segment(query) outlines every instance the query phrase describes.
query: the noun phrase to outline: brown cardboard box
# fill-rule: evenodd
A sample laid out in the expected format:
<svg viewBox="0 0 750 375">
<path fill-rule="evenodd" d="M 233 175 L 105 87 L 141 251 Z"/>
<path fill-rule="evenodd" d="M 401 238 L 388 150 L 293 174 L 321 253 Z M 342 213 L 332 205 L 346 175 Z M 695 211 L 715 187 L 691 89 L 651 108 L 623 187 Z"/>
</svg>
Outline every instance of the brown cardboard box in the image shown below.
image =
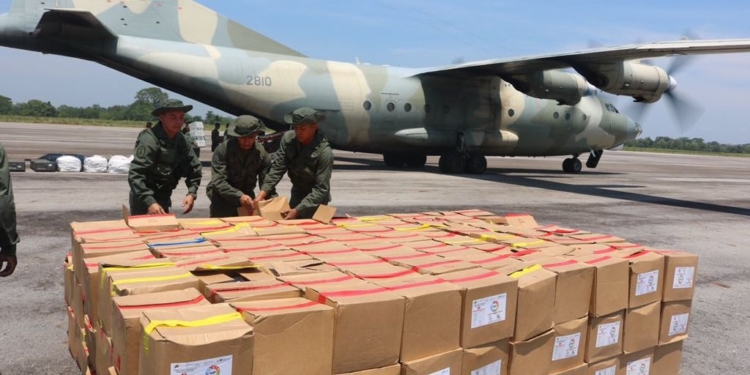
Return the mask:
<svg viewBox="0 0 750 375">
<path fill-rule="evenodd" d="M 679 375 L 682 357 L 683 341 L 679 341 L 671 344 L 663 345 L 658 346 L 655 350 L 653 368 L 653 374 L 660 375 Z"/>
<path fill-rule="evenodd" d="M 113 349 L 113 358 L 112 363 L 116 368 L 120 375 L 138 375 L 139 352 L 142 340 L 140 334 L 140 318 L 143 311 L 158 309 L 179 309 L 184 307 L 209 305 L 208 301 L 195 289 L 188 289 L 129 296 L 117 296 L 112 298 L 113 307 L 111 320 L 112 324 L 111 336 Z"/>
<path fill-rule="evenodd" d="M 336 374 L 339 375 L 400 375 L 401 369 L 401 364 L 390 366 L 382 368 L 366 370 L 355 372 L 343 374 Z"/>
<path fill-rule="evenodd" d="M 352 282 L 357 283 L 361 282 L 361 280 L 349 274 L 339 271 L 330 271 L 328 272 L 320 272 L 290 275 L 285 275 L 279 276 L 279 280 L 286 282 L 304 291 L 309 286 Z"/>
<path fill-rule="evenodd" d="M 455 259 L 447 259 L 432 254 L 431 256 L 406 259 L 400 259 L 393 262 L 402 267 L 410 269 L 421 274 L 440 275 L 451 272 L 474 268 L 478 268 L 478 265 Z"/>
<path fill-rule="evenodd" d="M 302 293 L 299 289 L 287 283 L 273 279 L 252 281 L 224 283 L 210 285 L 205 291 L 204 295 L 213 303 L 245 301 L 252 301 L 301 297 Z"/>
<path fill-rule="evenodd" d="M 80 346 L 78 343 L 79 340 L 78 335 L 80 335 L 80 329 L 76 321 L 75 313 L 73 311 L 72 307 L 67 307 L 68 311 L 68 315 L 67 336 L 68 346 L 70 353 L 73 358 L 77 358 L 78 352 Z"/>
<path fill-rule="evenodd" d="M 570 369 L 559 372 L 554 373 L 550 375 L 587 375 L 588 371 L 588 367 L 585 363 Z"/>
<path fill-rule="evenodd" d="M 225 252 L 220 248 L 216 247 L 211 244 L 206 245 L 200 245 L 185 247 L 156 247 L 153 251 L 158 257 L 163 258 L 194 257 L 223 254 Z"/>
<path fill-rule="evenodd" d="M 441 279 L 430 276 L 420 276 L 415 278 L 384 280 L 376 283 L 407 299 L 406 300 L 400 360 L 406 362 L 450 351 L 459 348 L 460 323 L 461 311 L 461 295 L 458 287 Z"/>
<path fill-rule="evenodd" d="M 63 263 L 64 290 L 64 299 L 66 304 L 70 305 L 72 300 L 73 292 L 74 287 L 76 282 L 75 277 L 75 267 L 74 267 L 72 254 L 69 253 L 66 257 Z"/>
<path fill-rule="evenodd" d="M 509 340 L 506 339 L 498 342 L 492 343 L 477 347 L 463 350 L 463 361 L 461 375 L 507 375 L 509 352 Z"/>
<path fill-rule="evenodd" d="M 553 351 L 554 339 L 554 330 L 550 330 L 528 340 L 510 343 L 509 370 L 509 375 L 547 375 L 551 366 L 551 360 Z"/>
<path fill-rule="evenodd" d="M 250 255 L 247 258 L 256 264 L 264 264 L 279 261 L 308 260 L 313 259 L 312 257 L 306 254 L 302 253 L 292 250 L 278 250 L 280 251 L 261 252 Z"/>
<path fill-rule="evenodd" d="M 229 375 L 246 375 L 253 366 L 253 350 L 254 342 L 253 329 L 243 319 L 241 314 L 226 304 L 219 304 L 171 310 L 160 310 L 144 311 L 140 321 L 143 334 L 143 342 L 139 355 L 139 370 L 141 374 L 158 375 L 170 375 L 182 371 L 186 373 L 194 373 L 199 369 L 212 369 L 216 374 Z M 165 325 L 168 321 L 179 326 L 173 327 Z"/>
<path fill-rule="evenodd" d="M 554 328 L 553 317 L 556 289 L 556 274 L 536 265 L 509 274 L 510 277 L 518 280 L 518 297 L 516 319 L 513 341 L 520 342 L 527 340 L 549 330 Z M 551 354 L 547 361 L 551 358 Z"/>
<path fill-rule="evenodd" d="M 691 301 L 679 301 L 677 302 L 668 302 L 662 304 L 661 316 L 659 345 L 662 345 L 684 340 L 688 338 L 688 329 L 691 312 Z"/>
<path fill-rule="evenodd" d="M 166 231 L 180 228 L 180 226 L 176 219 L 175 214 L 163 214 L 159 215 L 145 215 L 127 216 L 126 219 L 127 225 L 136 232 L 151 231 Z"/>
<path fill-rule="evenodd" d="M 622 259 L 604 255 L 590 255 L 576 258 L 577 260 L 593 266 L 595 270 L 594 283 L 589 311 L 594 316 L 605 316 L 626 309 L 628 305 L 629 275 L 629 263 Z"/>
<path fill-rule="evenodd" d="M 415 277 L 421 275 L 413 270 L 388 264 L 382 264 L 384 265 L 370 266 L 349 266 L 344 268 L 343 271 L 347 273 L 368 281 L 374 282 L 380 280 L 392 278 Z"/>
<path fill-rule="evenodd" d="M 566 322 L 588 315 L 594 278 L 594 267 L 590 265 L 580 262 L 574 259 L 553 258 L 549 260 L 540 262 L 544 268 L 557 274 L 554 321 L 555 323 Z"/>
<path fill-rule="evenodd" d="M 95 369 L 97 374 L 106 374 L 109 368 L 113 365 L 112 360 L 112 340 L 107 336 L 103 330 L 99 330 L 96 334 L 96 353 L 94 354 L 95 358 Z"/>
<path fill-rule="evenodd" d="M 138 251 L 149 250 L 148 246 L 140 239 L 132 239 L 134 240 L 114 241 L 102 242 L 82 243 L 77 247 L 79 253 L 73 255 L 77 260 L 77 266 L 82 266 L 84 262 L 84 259 L 102 256 L 114 255 L 134 251 Z"/>
<path fill-rule="evenodd" d="M 623 311 L 617 313 L 601 317 L 590 317 L 588 328 L 587 347 L 585 356 L 585 360 L 590 363 L 621 355 L 623 346 L 622 340 L 624 327 L 624 318 L 625 312 Z"/>
<path fill-rule="evenodd" d="M 514 332 L 518 287 L 518 281 L 507 276 L 493 271 L 482 269 L 472 269 L 450 273 L 440 277 L 461 288 L 462 303 L 461 332 L 460 344 L 464 348 L 470 348 L 512 337 Z"/>
<path fill-rule="evenodd" d="M 595 363 L 590 363 L 589 366 L 587 375 L 617 375 L 620 367 L 620 357 L 616 357 L 614 358 Z"/>
<path fill-rule="evenodd" d="M 623 258 L 630 262 L 630 279 L 629 308 L 637 307 L 656 302 L 661 301 L 663 292 L 664 256 L 648 251 L 641 251 Z"/>
<path fill-rule="evenodd" d="M 406 362 L 402 362 L 402 366 L 401 375 L 442 375 L 459 374 L 462 368 L 463 350 L 457 349 L 448 352 L 420 359 Z"/>
<path fill-rule="evenodd" d="M 683 252 L 675 251 L 656 250 L 655 252 L 665 257 L 665 263 L 663 301 L 668 302 L 686 300 L 691 300 L 694 295 L 697 278 L 698 256 L 696 255 Z"/>
<path fill-rule="evenodd" d="M 492 222 L 498 224 L 503 224 L 511 226 L 515 226 L 527 228 L 534 228 L 538 226 L 537 222 L 535 220 L 532 215 L 525 213 L 510 213 L 503 216 L 504 220 L 492 219 L 486 219 Z"/>
<path fill-rule="evenodd" d="M 553 373 L 568 370 L 576 367 L 584 363 L 584 358 L 587 337 L 586 333 L 588 326 L 588 316 L 575 320 L 555 325 L 554 345 L 551 358 L 552 362 L 549 371 Z"/>
<path fill-rule="evenodd" d="M 333 373 L 345 373 L 389 366 L 397 363 L 399 359 L 406 299 L 382 287 L 364 282 L 343 284 L 325 284 L 306 287 L 305 298 L 334 307 L 336 315 L 334 337 Z"/>
<path fill-rule="evenodd" d="M 647 375 L 651 374 L 658 375 L 664 375 L 662 374 L 653 372 L 654 352 L 654 348 L 650 348 L 645 350 L 623 356 L 620 362 L 620 368 L 617 375 L 640 375 L 642 374 Z"/>
<path fill-rule="evenodd" d="M 241 302 L 231 303 L 243 316 L 245 320 L 253 329 L 255 340 L 252 374 L 293 374 L 330 375 L 332 370 L 334 325 L 334 308 L 302 298 L 292 298 L 269 301 Z"/>
<path fill-rule="evenodd" d="M 287 197 L 283 196 L 278 197 L 258 202 L 256 211 L 254 214 L 262 217 L 269 220 L 283 220 L 284 218 L 281 212 L 286 212 L 290 210 L 289 201 Z"/>
<path fill-rule="evenodd" d="M 661 305 L 659 301 L 654 303 L 640 307 L 629 309 L 626 311 L 624 332 L 623 345 L 623 353 L 629 354 L 657 346 L 659 339 L 659 332 Z"/>
</svg>

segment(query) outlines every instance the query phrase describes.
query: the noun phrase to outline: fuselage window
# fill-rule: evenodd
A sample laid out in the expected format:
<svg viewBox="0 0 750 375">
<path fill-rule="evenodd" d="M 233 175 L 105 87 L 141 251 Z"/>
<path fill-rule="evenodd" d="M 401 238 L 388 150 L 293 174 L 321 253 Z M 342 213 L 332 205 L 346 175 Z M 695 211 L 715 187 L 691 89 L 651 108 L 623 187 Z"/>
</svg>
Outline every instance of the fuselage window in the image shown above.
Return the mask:
<svg viewBox="0 0 750 375">
<path fill-rule="evenodd" d="M 404 106 L 404 110 L 407 112 L 410 112 L 412 109 L 412 105 L 410 103 L 406 103 Z"/>
<path fill-rule="evenodd" d="M 391 102 L 390 101 L 387 105 L 387 109 L 389 112 L 393 112 L 395 109 L 395 104 Z"/>
<path fill-rule="evenodd" d="M 365 101 L 363 104 L 364 109 L 369 111 L 371 109 L 372 105 L 370 101 Z"/>
<path fill-rule="evenodd" d="M 515 113 L 516 112 L 512 109 L 509 109 L 508 111 L 508 115 L 509 117 L 513 117 Z"/>
</svg>

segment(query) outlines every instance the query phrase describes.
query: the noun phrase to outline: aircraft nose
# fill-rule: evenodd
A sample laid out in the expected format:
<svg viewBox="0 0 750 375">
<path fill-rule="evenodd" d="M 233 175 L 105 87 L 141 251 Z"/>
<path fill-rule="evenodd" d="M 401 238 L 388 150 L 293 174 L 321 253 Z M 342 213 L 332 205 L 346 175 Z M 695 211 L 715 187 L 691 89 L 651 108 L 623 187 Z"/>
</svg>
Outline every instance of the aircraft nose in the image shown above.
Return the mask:
<svg viewBox="0 0 750 375">
<path fill-rule="evenodd" d="M 628 119 L 628 125 L 627 130 L 628 138 L 631 139 L 635 139 L 642 134 L 642 129 L 641 125 L 637 122 L 631 119 Z"/>
</svg>

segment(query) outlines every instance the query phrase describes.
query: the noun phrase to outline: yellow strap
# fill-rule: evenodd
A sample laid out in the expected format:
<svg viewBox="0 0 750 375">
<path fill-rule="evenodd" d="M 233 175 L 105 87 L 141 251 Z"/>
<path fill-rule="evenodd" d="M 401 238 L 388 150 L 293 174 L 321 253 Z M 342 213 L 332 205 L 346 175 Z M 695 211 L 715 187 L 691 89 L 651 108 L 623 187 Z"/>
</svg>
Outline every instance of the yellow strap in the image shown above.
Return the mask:
<svg viewBox="0 0 750 375">
<path fill-rule="evenodd" d="M 475 243 L 482 242 L 481 240 L 472 238 L 467 238 L 467 239 L 451 241 L 441 241 L 452 245 L 456 244 Z"/>
<path fill-rule="evenodd" d="M 347 224 L 341 223 L 343 224 L 336 224 L 339 226 L 345 228 L 355 228 L 364 227 L 375 226 L 375 224 L 366 223 L 358 224 Z"/>
<path fill-rule="evenodd" d="M 257 265 L 235 266 L 223 266 L 205 265 L 201 265 L 195 268 L 198 268 L 196 269 L 215 270 L 231 270 L 252 269 L 257 269 L 261 268 L 261 267 Z"/>
<path fill-rule="evenodd" d="M 173 267 L 175 263 L 167 262 L 161 263 L 152 263 L 139 265 L 120 267 L 105 267 L 100 278 L 100 282 L 103 287 L 107 278 L 107 274 L 111 272 L 115 272 L 132 270 L 147 269 L 151 269 L 166 268 Z"/>
<path fill-rule="evenodd" d="M 192 276 L 193 275 L 188 272 L 183 274 L 167 276 L 145 277 L 141 278 L 125 279 L 121 280 L 113 281 L 112 286 L 113 287 L 112 294 L 114 296 L 117 290 L 117 284 L 126 284 L 143 283 L 160 281 L 164 281 L 175 280 Z"/>
<path fill-rule="evenodd" d="M 149 335 L 158 327 L 164 326 L 171 327 L 189 327 L 193 328 L 220 324 L 236 320 L 242 320 L 243 316 L 237 312 L 227 314 L 219 315 L 199 320 L 192 321 L 176 320 L 154 320 L 145 328 L 144 335 L 144 348 L 147 353 L 149 349 Z"/>
<path fill-rule="evenodd" d="M 422 225 L 417 227 L 405 228 L 396 228 L 397 231 L 420 231 L 428 229 L 429 229 L 432 227 L 428 224 L 424 224 Z"/>
<path fill-rule="evenodd" d="M 226 224 L 223 221 L 216 219 L 213 220 L 201 221 L 194 224 L 201 225 L 209 225 L 222 224 Z M 192 223 L 187 223 L 190 224 Z"/>
<path fill-rule="evenodd" d="M 480 236 L 480 239 L 485 241 L 495 239 L 493 240 L 497 240 L 510 239 L 515 237 L 517 236 L 511 235 L 486 235 L 484 234 Z"/>
<path fill-rule="evenodd" d="M 513 273 L 509 275 L 511 277 L 517 279 L 521 277 L 529 274 L 535 271 L 542 269 L 542 267 L 540 264 L 536 264 L 532 266 L 531 266 L 519 271 Z"/>
<path fill-rule="evenodd" d="M 537 240 L 539 241 L 527 242 L 522 242 L 511 244 L 511 246 L 515 248 L 522 247 L 527 247 L 535 245 L 547 243 L 543 240 Z"/>
<path fill-rule="evenodd" d="M 247 223 L 243 222 L 243 223 L 238 224 L 228 229 L 217 231 L 205 232 L 201 234 L 205 236 L 215 235 L 226 234 L 235 233 L 240 229 L 244 228 L 248 228 L 249 230 L 250 226 L 249 223 Z"/>
<path fill-rule="evenodd" d="M 392 217 L 384 216 L 366 216 L 364 217 L 359 217 L 358 220 L 363 221 L 382 221 L 390 219 L 392 219 Z"/>
</svg>

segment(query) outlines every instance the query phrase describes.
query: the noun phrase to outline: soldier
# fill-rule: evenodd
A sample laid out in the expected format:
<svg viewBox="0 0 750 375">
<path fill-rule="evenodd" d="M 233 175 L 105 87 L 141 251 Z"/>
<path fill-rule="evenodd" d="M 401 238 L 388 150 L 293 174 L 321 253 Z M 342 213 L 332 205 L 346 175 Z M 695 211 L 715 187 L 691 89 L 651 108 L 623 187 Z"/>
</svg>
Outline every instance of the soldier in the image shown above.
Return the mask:
<svg viewBox="0 0 750 375">
<path fill-rule="evenodd" d="M 0 277 L 6 277 L 11 275 L 14 271 L 17 265 L 16 250 L 16 244 L 20 241 L 16 229 L 16 213 L 9 164 L 5 150 L 2 144 L 0 144 Z"/>
<path fill-rule="evenodd" d="M 196 157 L 200 158 L 200 148 L 198 145 L 197 140 L 190 134 L 191 130 L 189 126 L 190 125 L 186 123 L 183 129 L 183 134 L 188 142 L 191 146 L 196 156 Z"/>
<path fill-rule="evenodd" d="M 220 132 L 220 123 L 215 123 L 215 127 L 213 131 L 212 129 L 211 136 L 211 143 L 212 141 L 211 151 L 214 152 L 221 142 L 220 141 L 221 137 Z"/>
<path fill-rule="evenodd" d="M 271 160 L 270 156 L 260 143 L 256 142 L 257 135 L 263 131 L 264 125 L 260 120 L 252 116 L 244 115 L 238 117 L 233 126 L 228 129 L 228 134 L 232 137 L 229 141 L 221 143 L 214 153 L 212 160 L 212 173 L 211 180 L 206 189 L 210 202 L 210 217 L 229 217 L 238 216 L 238 207 L 245 207 L 251 214 L 254 209 L 254 189 L 257 183 L 259 189 L 263 183 L 265 175 L 270 167 Z"/>
<path fill-rule="evenodd" d="M 326 204 L 331 201 L 330 182 L 334 159 L 330 145 L 322 132 L 318 130 L 318 122 L 325 120 L 325 115 L 311 108 L 304 107 L 291 112 L 285 115 L 284 120 L 294 128 L 294 132 L 286 132 L 280 142 L 279 149 L 274 156 L 270 171 L 266 177 L 261 190 L 255 202 L 265 199 L 268 194 L 273 191 L 285 173 L 288 172 L 292 185 L 290 205 L 292 209 L 284 214 L 286 219 L 303 218 L 311 218 L 320 204 Z"/>
<path fill-rule="evenodd" d="M 183 201 L 184 213 L 189 213 L 193 208 L 202 177 L 201 164 L 184 135 L 180 131 L 184 121 L 184 114 L 192 109 L 191 105 L 184 106 L 181 101 L 171 99 L 164 106 L 153 110 L 152 115 L 159 118 L 159 122 L 151 129 L 144 129 L 139 135 L 135 147 L 135 153 L 128 176 L 128 181 L 131 189 L 130 194 L 130 210 L 133 215 L 168 213 L 171 206 L 171 196 L 179 181 L 183 176 L 189 192 Z"/>
</svg>

